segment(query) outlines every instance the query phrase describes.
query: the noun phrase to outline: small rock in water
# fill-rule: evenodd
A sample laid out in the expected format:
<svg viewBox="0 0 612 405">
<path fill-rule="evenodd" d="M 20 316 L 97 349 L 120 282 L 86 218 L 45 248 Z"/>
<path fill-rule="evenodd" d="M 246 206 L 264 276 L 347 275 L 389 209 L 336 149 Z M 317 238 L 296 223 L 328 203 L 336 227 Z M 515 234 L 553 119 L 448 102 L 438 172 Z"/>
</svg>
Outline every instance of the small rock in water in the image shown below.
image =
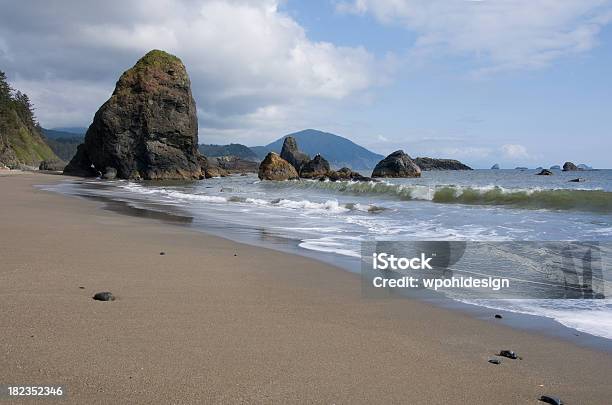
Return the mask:
<svg viewBox="0 0 612 405">
<path fill-rule="evenodd" d="M 495 317 L 497 319 L 502 319 L 503 317 L 503 316 L 499 314 L 495 314 L 494 318 Z"/>
<path fill-rule="evenodd" d="M 492 358 L 488 360 L 488 362 L 494 364 L 498 365 L 501 364 L 501 360 L 500 359 Z"/>
<path fill-rule="evenodd" d="M 115 299 L 114 295 L 110 292 L 97 292 L 93 297 L 94 300 L 103 301 L 114 301 Z"/>
<path fill-rule="evenodd" d="M 519 358 L 517 354 L 513 351 L 509 350 L 501 350 L 499 355 L 505 357 L 512 359 L 517 359 Z"/>
<path fill-rule="evenodd" d="M 568 181 L 570 182 L 582 182 L 587 181 L 583 178 L 576 178 L 574 179 Z"/>
<path fill-rule="evenodd" d="M 546 395 L 542 395 L 540 398 L 540 401 L 550 404 L 555 405 L 563 405 L 563 401 L 559 398 L 551 396 Z"/>
</svg>

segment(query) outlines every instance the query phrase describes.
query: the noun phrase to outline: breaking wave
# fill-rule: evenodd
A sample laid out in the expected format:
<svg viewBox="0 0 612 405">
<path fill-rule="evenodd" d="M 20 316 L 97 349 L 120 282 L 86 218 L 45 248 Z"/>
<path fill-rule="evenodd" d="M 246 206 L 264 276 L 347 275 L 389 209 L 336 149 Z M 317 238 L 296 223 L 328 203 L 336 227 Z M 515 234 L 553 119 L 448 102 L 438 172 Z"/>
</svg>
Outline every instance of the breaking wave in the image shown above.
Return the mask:
<svg viewBox="0 0 612 405">
<path fill-rule="evenodd" d="M 432 186 L 393 184 L 388 182 L 331 182 L 309 181 L 292 181 L 290 182 L 269 182 L 266 187 L 284 187 L 327 190 L 334 192 L 358 195 L 373 195 L 404 200 L 421 200 L 449 204 L 486 205 L 508 206 L 520 208 L 535 209 L 570 210 L 589 211 L 603 213 L 612 213 L 612 193 L 601 190 L 577 189 L 508 189 L 497 186 L 479 187 L 466 187 L 450 185 L 438 186 Z"/>
</svg>

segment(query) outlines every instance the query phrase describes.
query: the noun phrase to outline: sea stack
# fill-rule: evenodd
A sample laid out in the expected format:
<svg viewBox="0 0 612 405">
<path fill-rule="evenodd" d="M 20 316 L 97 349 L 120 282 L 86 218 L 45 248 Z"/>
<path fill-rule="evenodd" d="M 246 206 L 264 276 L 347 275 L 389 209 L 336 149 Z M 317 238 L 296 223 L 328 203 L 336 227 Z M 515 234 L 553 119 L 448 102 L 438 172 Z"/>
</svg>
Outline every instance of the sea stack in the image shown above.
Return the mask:
<svg viewBox="0 0 612 405">
<path fill-rule="evenodd" d="M 291 136 L 287 136 L 284 140 L 280 156 L 282 158 L 289 162 L 295 169 L 299 173 L 303 165 L 310 161 L 310 158 L 307 154 L 300 152 L 295 138 Z"/>
<path fill-rule="evenodd" d="M 313 159 L 303 164 L 299 173 L 300 177 L 309 179 L 320 178 L 324 177 L 328 175 L 330 171 L 330 166 L 328 161 L 319 154 L 317 154 Z"/>
<path fill-rule="evenodd" d="M 291 164 L 274 152 L 270 152 L 261 163 L 259 166 L 258 177 L 262 180 L 271 180 L 280 181 L 298 179 L 298 174 L 294 167 Z"/>
<path fill-rule="evenodd" d="M 468 166 L 457 160 L 451 159 L 438 159 L 426 157 L 417 157 L 414 161 L 417 165 L 422 171 L 445 170 L 472 170 L 472 168 Z"/>
<path fill-rule="evenodd" d="M 378 163 L 372 173 L 372 178 L 379 177 L 421 177 L 421 170 L 408 155 L 401 150 L 399 150 L 392 153 Z"/>
<path fill-rule="evenodd" d="M 565 162 L 563 166 L 563 171 L 576 171 L 581 170 L 572 162 L 568 162 Z"/>
<path fill-rule="evenodd" d="M 202 160 L 198 151 L 198 131 L 196 107 L 190 88 L 190 80 L 184 65 L 179 58 L 160 50 L 153 50 L 140 59 L 133 67 L 122 74 L 111 97 L 98 110 L 86 134 L 84 143 L 79 146 L 77 153 L 65 169 L 63 173 L 81 176 L 92 176 L 107 173 L 116 173 L 116 178 L 153 180 L 170 179 L 198 179 L 203 177 Z"/>
</svg>

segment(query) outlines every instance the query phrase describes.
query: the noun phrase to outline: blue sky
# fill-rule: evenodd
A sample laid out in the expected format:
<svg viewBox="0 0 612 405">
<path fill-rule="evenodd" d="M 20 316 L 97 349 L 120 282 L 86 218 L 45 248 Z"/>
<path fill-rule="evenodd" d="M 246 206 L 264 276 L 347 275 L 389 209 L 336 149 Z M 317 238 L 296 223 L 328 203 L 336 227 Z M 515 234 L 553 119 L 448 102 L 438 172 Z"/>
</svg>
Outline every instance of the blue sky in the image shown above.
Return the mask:
<svg viewBox="0 0 612 405">
<path fill-rule="evenodd" d="M 520 69 L 474 77 L 471 72 L 479 65 L 474 55 L 444 55 L 422 66 L 411 66 L 409 58 L 395 74 L 393 82 L 376 90 L 372 103 L 361 107 L 346 123 L 348 133 L 370 134 L 372 140 L 367 146 L 388 152 L 390 145 L 404 148 L 413 155 L 429 155 L 435 149 L 445 156 L 458 157 L 480 167 L 488 167 L 495 161 L 507 166 L 549 166 L 567 160 L 585 161 L 600 167 L 612 167 L 612 159 L 609 153 L 612 148 L 612 29 L 606 25 L 597 37 L 598 44 L 587 52 L 562 57 L 545 67 L 536 69 Z M 414 32 L 393 24 L 382 24 L 370 15 L 337 13 L 333 2 L 323 1 L 300 2 L 290 0 L 284 6 L 286 11 L 304 26 L 311 38 L 348 46 L 363 46 L 382 58 L 386 53 L 408 54 L 416 37 Z M 526 149 L 525 155 L 519 147 L 507 156 L 503 152 L 503 145 L 520 145 Z"/>
<path fill-rule="evenodd" d="M 0 16 L 0 68 L 6 72 L 13 85 L 29 94 L 37 107 L 37 116 L 45 127 L 88 126 L 97 108 L 108 98 L 119 75 L 151 48 L 164 49 L 181 57 L 188 68 L 198 109 L 201 143 L 224 143 L 265 144 L 285 134 L 306 128 L 315 128 L 343 135 L 383 155 L 401 148 L 411 155 L 456 158 L 476 167 L 548 166 L 569 160 L 599 167 L 611 167 L 612 131 L 612 27 L 612 0 L 312 0 L 148 0 L 93 2 L 66 0 L 55 3 L 0 1 L 3 12 Z"/>
</svg>

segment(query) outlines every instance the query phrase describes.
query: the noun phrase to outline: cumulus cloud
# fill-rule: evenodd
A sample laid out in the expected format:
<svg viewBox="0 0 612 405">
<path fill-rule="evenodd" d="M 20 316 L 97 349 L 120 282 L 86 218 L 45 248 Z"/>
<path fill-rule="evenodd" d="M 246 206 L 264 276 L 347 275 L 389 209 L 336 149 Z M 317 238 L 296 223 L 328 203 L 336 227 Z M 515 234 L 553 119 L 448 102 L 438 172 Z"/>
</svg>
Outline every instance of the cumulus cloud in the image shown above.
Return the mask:
<svg viewBox="0 0 612 405">
<path fill-rule="evenodd" d="M 412 56 L 446 53 L 472 56 L 477 66 L 474 73 L 489 73 L 502 70 L 529 69 L 545 67 L 558 58 L 592 49 L 597 44 L 597 36 L 603 27 L 612 21 L 611 0 L 513 0 L 497 1 L 491 0 L 471 1 L 427 0 L 352 0 L 337 3 L 339 12 L 372 15 L 385 24 L 398 24 L 417 34 L 412 51 Z"/>
<path fill-rule="evenodd" d="M 529 158 L 530 157 L 525 146 L 518 144 L 506 144 L 501 147 L 503 154 L 506 158 L 513 159 Z"/>
<path fill-rule="evenodd" d="M 73 0 L 50 3 L 43 1 L 16 2 L 0 0 L 0 69 L 5 70 L 16 86 L 29 93 L 37 107 L 37 115 L 43 124 L 49 126 L 73 125 L 77 122 L 87 124 L 100 104 L 109 96 L 119 75 L 150 49 L 164 49 L 181 57 L 191 76 L 194 95 L 200 114 L 201 141 L 222 142 L 227 134 L 256 133 L 270 140 L 281 134 L 273 132 L 298 119 L 301 110 L 322 103 L 330 103 L 367 91 L 380 82 L 381 63 L 362 47 L 345 47 L 309 39 L 304 29 L 293 19 L 279 10 L 277 0 L 143 0 L 125 1 L 113 0 L 101 2 Z"/>
</svg>

